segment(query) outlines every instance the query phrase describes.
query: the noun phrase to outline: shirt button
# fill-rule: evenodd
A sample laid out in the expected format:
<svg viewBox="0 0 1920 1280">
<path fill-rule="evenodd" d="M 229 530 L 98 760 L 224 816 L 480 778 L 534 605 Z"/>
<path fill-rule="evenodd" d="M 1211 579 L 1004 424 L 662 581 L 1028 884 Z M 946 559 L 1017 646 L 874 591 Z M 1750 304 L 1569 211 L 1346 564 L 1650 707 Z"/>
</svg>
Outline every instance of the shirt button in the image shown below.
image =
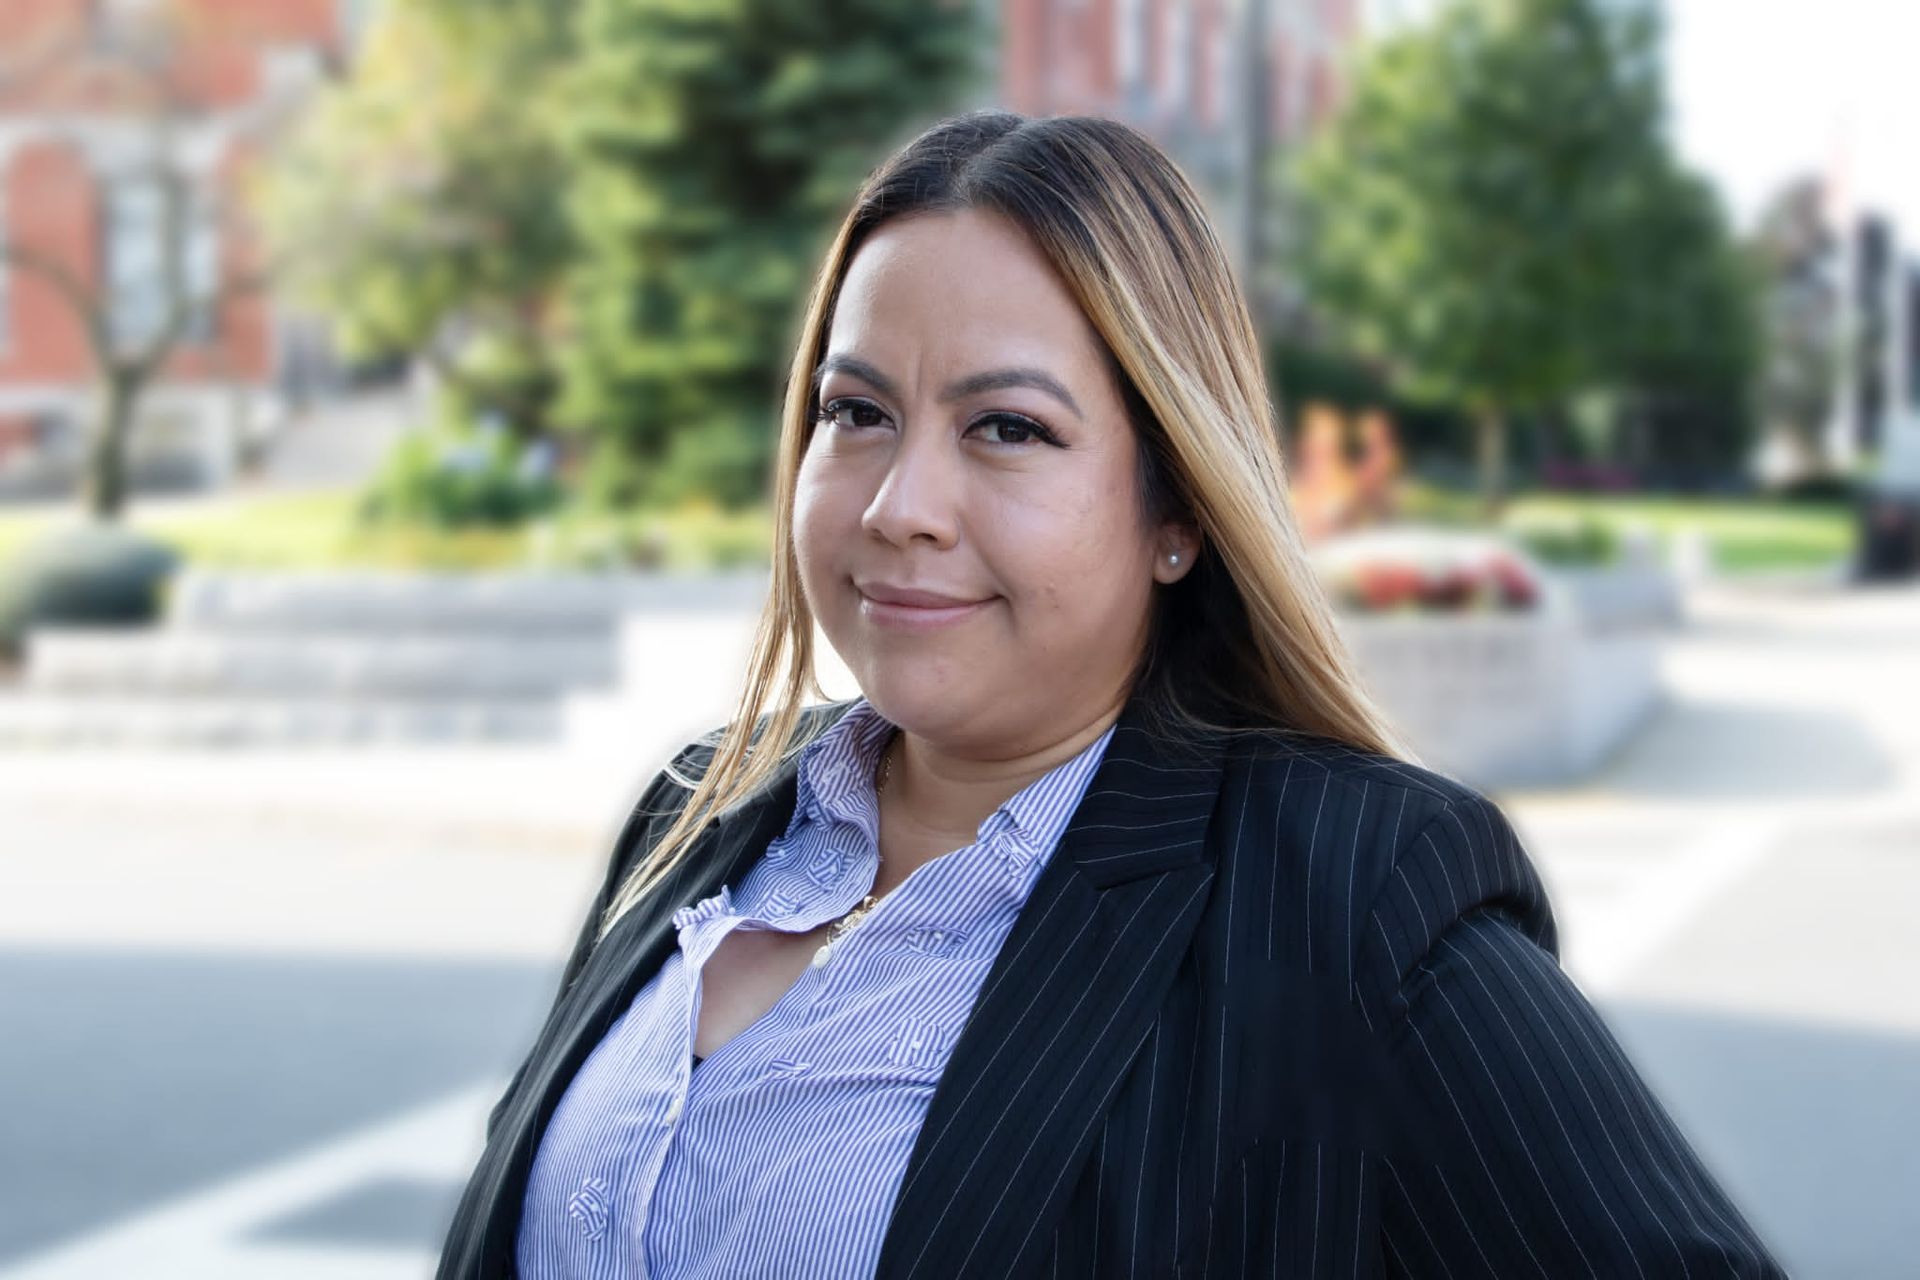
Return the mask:
<svg viewBox="0 0 1920 1280">
<path fill-rule="evenodd" d="M 671 1102 L 668 1109 L 666 1118 L 669 1123 L 676 1122 L 682 1114 L 684 1106 L 684 1095 L 676 1095 Z"/>
</svg>

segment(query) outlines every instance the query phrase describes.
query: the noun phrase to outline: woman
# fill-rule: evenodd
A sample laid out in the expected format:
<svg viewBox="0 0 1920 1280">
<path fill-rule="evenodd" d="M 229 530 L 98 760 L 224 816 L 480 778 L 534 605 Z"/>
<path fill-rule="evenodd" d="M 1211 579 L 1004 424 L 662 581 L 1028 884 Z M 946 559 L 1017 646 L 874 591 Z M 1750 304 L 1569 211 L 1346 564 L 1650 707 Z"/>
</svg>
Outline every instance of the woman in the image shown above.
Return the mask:
<svg viewBox="0 0 1920 1280">
<path fill-rule="evenodd" d="M 1556 930 L 1540 881 L 1501 811 L 1476 791 L 1410 761 L 1357 683 L 1293 527 L 1255 333 L 1199 199 L 1161 151 L 1122 124 L 988 112 L 952 119 L 916 139 L 868 180 L 817 278 L 788 385 L 777 472 L 775 572 L 737 716 L 658 775 L 625 828 L 544 1030 L 495 1113 L 441 1263 L 441 1277 L 1427 1276 L 1774 1276 L 1781 1273 L 1555 962 Z M 807 709 L 815 620 L 859 683 L 859 699 Z"/>
</svg>

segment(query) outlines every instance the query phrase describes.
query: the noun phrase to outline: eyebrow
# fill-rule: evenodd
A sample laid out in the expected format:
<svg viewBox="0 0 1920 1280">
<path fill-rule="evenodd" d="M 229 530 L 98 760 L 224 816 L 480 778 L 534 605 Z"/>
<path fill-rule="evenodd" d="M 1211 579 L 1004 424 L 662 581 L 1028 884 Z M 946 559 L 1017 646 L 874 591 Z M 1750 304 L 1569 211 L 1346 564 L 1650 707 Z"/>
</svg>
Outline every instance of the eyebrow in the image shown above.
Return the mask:
<svg viewBox="0 0 1920 1280">
<path fill-rule="evenodd" d="M 989 391 L 1025 386 L 1042 391 L 1061 401 L 1084 421 L 1084 413 L 1072 395 L 1057 378 L 1043 370 L 1031 367 L 1008 367 L 975 373 L 957 380 L 940 393 L 939 399 L 946 402 Z M 862 379 L 889 397 L 900 399 L 899 386 L 869 362 L 853 355 L 837 354 L 826 357 L 816 369 L 813 380 L 813 389 L 816 400 L 827 373 L 841 371 Z"/>
</svg>

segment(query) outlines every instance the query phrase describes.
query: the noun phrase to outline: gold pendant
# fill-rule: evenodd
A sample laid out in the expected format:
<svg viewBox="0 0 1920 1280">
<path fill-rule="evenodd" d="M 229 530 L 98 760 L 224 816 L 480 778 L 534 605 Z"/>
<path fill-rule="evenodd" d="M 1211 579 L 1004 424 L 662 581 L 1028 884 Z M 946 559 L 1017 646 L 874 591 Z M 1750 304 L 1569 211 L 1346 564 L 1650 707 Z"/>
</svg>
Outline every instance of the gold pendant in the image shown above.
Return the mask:
<svg viewBox="0 0 1920 1280">
<path fill-rule="evenodd" d="M 829 926 L 827 941 L 817 949 L 811 961 L 812 967 L 818 968 L 827 963 L 835 947 L 872 909 L 877 904 L 878 896 L 869 895 L 856 908 L 847 915 Z"/>
<path fill-rule="evenodd" d="M 857 926 L 877 903 L 878 897 L 869 894 L 860 904 L 845 916 L 829 927 L 829 939 L 836 941 Z"/>
</svg>

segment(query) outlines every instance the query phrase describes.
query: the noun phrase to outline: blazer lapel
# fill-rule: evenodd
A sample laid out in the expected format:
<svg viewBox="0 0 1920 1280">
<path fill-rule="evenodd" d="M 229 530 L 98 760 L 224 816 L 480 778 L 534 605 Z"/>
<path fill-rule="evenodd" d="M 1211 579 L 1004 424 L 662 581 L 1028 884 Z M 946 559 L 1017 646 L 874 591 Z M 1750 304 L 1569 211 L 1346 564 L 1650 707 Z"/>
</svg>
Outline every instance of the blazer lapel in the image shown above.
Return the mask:
<svg viewBox="0 0 1920 1280">
<path fill-rule="evenodd" d="M 653 978 L 677 941 L 671 918 L 678 909 L 715 894 L 723 884 L 737 885 L 770 843 L 786 829 L 797 796 L 797 753 L 753 796 L 707 824 L 676 874 L 628 911 L 597 946 L 573 985 L 560 997 L 530 1061 L 534 1069 L 512 1098 L 505 1120 L 513 1137 L 502 1149 L 488 1151 L 477 1176 L 489 1185 L 486 1200 L 498 1207 L 488 1217 L 480 1250 L 482 1275 L 510 1275 L 520 1204 L 540 1139 L 563 1094 L 584 1061 L 647 982 Z M 836 717 L 853 704 L 849 701 L 809 708 L 803 714 Z"/>
<path fill-rule="evenodd" d="M 1147 1035 L 1205 905 L 1214 870 L 1204 846 L 1222 775 L 1222 743 L 1212 738 L 1179 750 L 1146 727 L 1137 697 L 1125 706 L 1101 764 L 985 980 L 974 1008 L 943 1070 L 900 1185 L 876 1272 L 878 1280 L 968 1275 L 1014 1276 L 1033 1266 L 1089 1152 L 1098 1123 Z"/>
</svg>

